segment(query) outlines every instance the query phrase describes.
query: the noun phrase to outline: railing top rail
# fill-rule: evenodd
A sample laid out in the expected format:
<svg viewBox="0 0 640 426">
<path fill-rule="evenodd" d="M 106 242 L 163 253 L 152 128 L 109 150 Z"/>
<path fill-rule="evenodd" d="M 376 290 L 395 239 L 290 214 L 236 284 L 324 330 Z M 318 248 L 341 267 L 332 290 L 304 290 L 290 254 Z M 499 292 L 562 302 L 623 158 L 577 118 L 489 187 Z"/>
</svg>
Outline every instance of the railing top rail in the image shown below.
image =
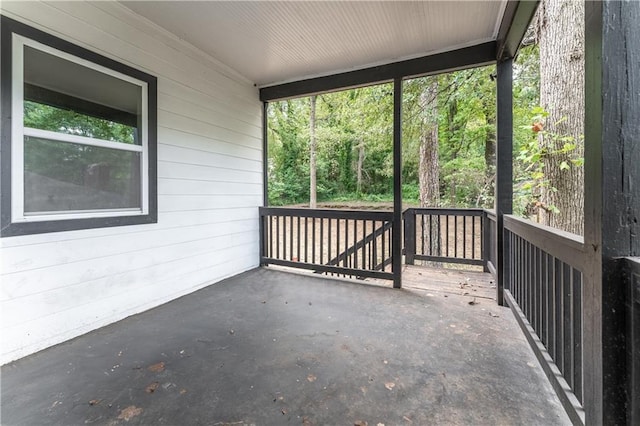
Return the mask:
<svg viewBox="0 0 640 426">
<path fill-rule="evenodd" d="M 632 268 L 638 271 L 640 271 L 640 257 L 626 257 L 627 262 L 632 266 Z"/>
<path fill-rule="evenodd" d="M 446 215 L 469 216 L 479 216 L 483 214 L 484 210 L 479 208 L 442 208 L 429 207 L 425 208 L 409 208 L 405 210 L 405 213 L 409 211 L 420 214 L 437 214 Z"/>
<path fill-rule="evenodd" d="M 343 219 L 379 220 L 393 221 L 393 212 L 389 211 L 359 210 L 325 209 L 291 208 L 292 207 L 259 207 L 260 216 L 271 215 L 301 217 L 320 218 Z"/>
<path fill-rule="evenodd" d="M 484 211 L 487 215 L 489 219 L 491 219 L 495 221 L 497 217 L 496 212 L 495 210 L 491 209 L 484 209 Z"/>
<path fill-rule="evenodd" d="M 582 236 L 560 230 L 511 215 L 504 215 L 504 224 L 505 228 L 540 248 L 549 254 L 578 269 L 584 272 L 587 262 L 586 251 L 584 245 L 584 240 Z"/>
</svg>

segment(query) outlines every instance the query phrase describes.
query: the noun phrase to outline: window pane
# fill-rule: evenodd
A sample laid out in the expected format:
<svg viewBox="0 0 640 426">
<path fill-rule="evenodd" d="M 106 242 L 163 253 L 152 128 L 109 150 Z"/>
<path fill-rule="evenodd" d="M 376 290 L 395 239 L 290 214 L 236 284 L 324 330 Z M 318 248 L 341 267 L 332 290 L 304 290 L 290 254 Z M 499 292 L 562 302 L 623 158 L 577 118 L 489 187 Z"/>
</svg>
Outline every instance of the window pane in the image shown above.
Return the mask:
<svg viewBox="0 0 640 426">
<path fill-rule="evenodd" d="M 140 153 L 106 148 L 54 141 L 25 136 L 24 155 L 25 185 L 24 190 L 25 214 L 106 209 L 141 208 L 140 186 Z"/>
<path fill-rule="evenodd" d="M 142 101 L 142 86 L 133 83 L 100 71 L 34 48 L 29 46 L 24 46 L 24 97 L 25 127 L 29 127 L 126 143 L 141 144 Z"/>
<path fill-rule="evenodd" d="M 31 128 L 51 131 L 68 134 L 131 144 L 137 143 L 137 128 L 107 120 L 86 115 L 74 111 L 25 100 L 24 105 L 24 126 Z"/>
</svg>

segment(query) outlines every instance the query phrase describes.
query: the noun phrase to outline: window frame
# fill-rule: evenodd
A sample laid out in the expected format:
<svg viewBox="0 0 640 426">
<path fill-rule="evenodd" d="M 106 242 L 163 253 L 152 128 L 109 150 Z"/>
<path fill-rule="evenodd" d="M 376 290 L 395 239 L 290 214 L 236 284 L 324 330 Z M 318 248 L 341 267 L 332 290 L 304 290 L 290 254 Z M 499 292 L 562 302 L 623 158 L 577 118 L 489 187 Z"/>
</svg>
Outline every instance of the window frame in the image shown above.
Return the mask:
<svg viewBox="0 0 640 426">
<path fill-rule="evenodd" d="M 0 151 L 0 165 L 2 169 L 0 177 L 1 237 L 73 230 L 151 223 L 157 223 L 157 79 L 153 76 L 11 19 L 3 15 L 0 22 L 2 58 L 0 73 L 1 112 L 2 128 Z M 24 45 L 141 87 L 142 104 L 141 137 L 140 144 L 129 144 L 24 127 L 24 83 L 23 62 Z M 31 136 L 43 139 L 140 153 L 141 157 L 140 182 L 140 207 L 131 208 L 29 213 L 24 213 L 24 136 Z"/>
</svg>

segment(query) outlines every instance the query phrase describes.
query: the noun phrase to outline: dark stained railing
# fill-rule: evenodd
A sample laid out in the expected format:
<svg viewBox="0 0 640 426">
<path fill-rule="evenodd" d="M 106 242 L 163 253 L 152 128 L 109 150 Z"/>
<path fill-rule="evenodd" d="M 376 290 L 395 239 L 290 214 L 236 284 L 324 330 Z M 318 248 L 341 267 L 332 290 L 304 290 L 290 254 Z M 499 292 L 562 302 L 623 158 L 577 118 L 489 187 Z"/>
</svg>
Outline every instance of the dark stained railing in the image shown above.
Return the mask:
<svg viewBox="0 0 640 426">
<path fill-rule="evenodd" d="M 370 278 L 393 279 L 392 263 L 393 225 L 393 213 L 381 211 L 359 211 L 264 207 L 260 209 L 261 249 L 261 264 L 266 265 L 270 264 L 311 270 L 320 273 L 328 273 L 357 278 Z"/>
<path fill-rule="evenodd" d="M 627 352 L 628 380 L 628 391 L 627 400 L 630 401 L 628 424 L 633 425 L 640 425 L 640 258 L 627 258 L 625 267 L 626 269 L 627 298 L 626 296 L 627 338 L 626 346 Z"/>
<path fill-rule="evenodd" d="M 404 213 L 405 263 L 414 264 L 415 260 L 476 265 L 485 266 L 483 252 L 485 248 L 483 242 L 485 236 L 483 231 L 485 212 L 481 209 L 421 208 L 408 208 Z"/>
<path fill-rule="evenodd" d="M 584 412 L 582 408 L 583 388 L 583 345 L 582 326 L 584 322 L 582 305 L 583 279 L 587 259 L 582 237 L 564 232 L 505 214 L 504 218 L 506 255 L 505 263 L 509 266 L 506 272 L 505 296 L 523 330 L 569 415 L 574 423 L 584 423 Z"/>
</svg>

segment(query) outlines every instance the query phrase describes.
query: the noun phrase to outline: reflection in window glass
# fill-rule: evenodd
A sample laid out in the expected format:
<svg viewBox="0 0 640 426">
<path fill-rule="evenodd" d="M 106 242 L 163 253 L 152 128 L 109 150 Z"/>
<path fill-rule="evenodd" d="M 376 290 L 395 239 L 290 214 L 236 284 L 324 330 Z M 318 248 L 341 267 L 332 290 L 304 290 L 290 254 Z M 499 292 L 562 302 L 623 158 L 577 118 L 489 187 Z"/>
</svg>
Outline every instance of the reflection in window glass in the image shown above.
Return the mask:
<svg viewBox="0 0 640 426">
<path fill-rule="evenodd" d="M 24 126 L 31 128 L 50 131 L 67 134 L 124 143 L 132 144 L 136 143 L 137 131 L 135 127 L 129 126 L 104 119 L 98 118 L 83 114 L 74 111 L 55 107 L 31 101 L 25 100 L 24 105 Z"/>
<path fill-rule="evenodd" d="M 26 136 L 24 150 L 24 188 L 25 214 L 106 209 L 141 208 L 140 185 L 140 153 L 136 152 L 48 140 Z"/>
</svg>

